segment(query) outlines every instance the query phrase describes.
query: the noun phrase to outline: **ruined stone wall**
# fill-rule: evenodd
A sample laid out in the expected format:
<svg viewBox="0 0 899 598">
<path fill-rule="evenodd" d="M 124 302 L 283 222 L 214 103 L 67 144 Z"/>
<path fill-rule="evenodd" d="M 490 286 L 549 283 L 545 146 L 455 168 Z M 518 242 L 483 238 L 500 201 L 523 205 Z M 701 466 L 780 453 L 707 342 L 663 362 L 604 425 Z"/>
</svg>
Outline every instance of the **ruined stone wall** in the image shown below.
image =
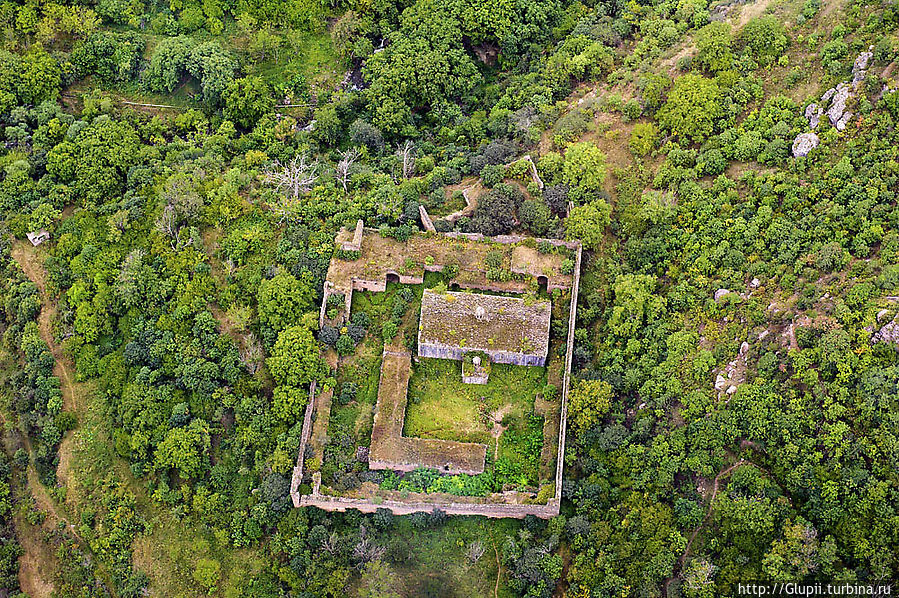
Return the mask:
<svg viewBox="0 0 899 598">
<path fill-rule="evenodd" d="M 373 513 L 380 508 L 386 508 L 396 515 L 407 515 L 419 512 L 431 512 L 438 508 L 450 515 L 477 515 L 492 518 L 515 518 L 522 519 L 528 515 L 533 515 L 540 518 L 547 519 L 557 516 L 560 510 L 560 500 L 550 499 L 546 505 L 534 504 L 439 502 L 404 502 L 392 500 L 353 499 L 349 498 L 319 495 L 302 495 L 299 506 L 314 506 L 324 510 L 344 512 L 348 509 L 354 509 L 364 513 Z"/>
<path fill-rule="evenodd" d="M 461 361 L 466 353 L 474 351 L 481 351 L 487 354 L 493 363 L 527 366 L 544 366 L 547 357 L 533 354 L 516 353 L 505 351 L 494 351 L 480 347 L 464 347 L 452 346 L 435 343 L 418 343 L 418 353 L 419 357 L 445 359 Z"/>
<path fill-rule="evenodd" d="M 361 291 L 365 291 L 382 292 L 386 291 L 386 279 L 378 280 L 366 280 L 355 278 L 353 280 L 353 289 Z"/>
<path fill-rule="evenodd" d="M 560 416 L 559 437 L 557 457 L 555 483 L 555 501 L 560 503 L 561 497 L 566 435 L 568 398 L 574 341 L 579 283 L 582 259 L 582 245 L 577 241 L 574 276 L 572 282 L 572 293 L 570 306 L 568 338 L 566 352 L 565 372 L 563 377 L 562 400 Z"/>
<path fill-rule="evenodd" d="M 304 471 L 305 450 L 312 430 L 312 417 L 314 410 L 316 383 L 314 379 L 310 384 L 309 401 L 305 411 L 297 462 L 292 475 L 290 490 L 292 501 L 295 507 L 300 507 L 300 500 L 299 487 L 302 483 Z"/>
<path fill-rule="evenodd" d="M 436 232 L 436 229 L 424 205 L 419 204 L 419 213 L 424 227 L 427 231 L 432 232 Z"/>
</svg>

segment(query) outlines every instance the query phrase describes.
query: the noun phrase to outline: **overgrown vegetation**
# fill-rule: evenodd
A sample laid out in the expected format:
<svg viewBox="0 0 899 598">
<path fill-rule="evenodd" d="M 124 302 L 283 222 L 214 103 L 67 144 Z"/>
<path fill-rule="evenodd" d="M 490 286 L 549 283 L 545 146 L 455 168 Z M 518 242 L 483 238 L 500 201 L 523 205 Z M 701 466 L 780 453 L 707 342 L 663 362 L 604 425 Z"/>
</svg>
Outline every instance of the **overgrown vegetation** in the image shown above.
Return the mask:
<svg viewBox="0 0 899 598">
<path fill-rule="evenodd" d="M 565 595 L 582 597 L 731 595 L 736 580 L 890 579 L 899 576 L 896 472 L 899 270 L 897 32 L 896 4 L 805 0 L 743 4 L 557 1 L 505 3 L 440 0 L 392 2 L 54 2 L 0 2 L 0 190 L 4 424 L 21 442 L 7 468 L 0 459 L 0 497 L 13 480 L 42 501 L 40 508 L 0 503 L 0 568 L 6 589 L 16 592 L 14 559 L 33 563 L 48 546 L 47 571 L 24 567 L 23 582 L 64 596 L 141 595 L 296 596 Z M 419 229 L 419 204 L 441 216 L 463 208 L 460 190 L 470 183 L 482 191 L 472 215 L 438 223 L 440 230 L 576 238 L 584 242 L 561 516 L 547 522 L 471 521 L 435 513 L 404 517 L 292 509 L 288 494 L 311 379 L 335 393 L 332 432 L 366 436 L 365 409 L 373 403 L 381 342 L 415 343 L 399 333 L 415 299 L 390 300 L 344 327 L 318 330 L 318 306 L 337 228 L 360 219 L 399 240 Z M 370 479 L 393 489 L 482 493 L 531 475 L 538 421 L 523 416 L 502 435 L 490 479 L 415 474 Z M 38 541 L 11 524 L 14 510 L 61 524 Z M 826 90 L 849 84 L 845 120 L 830 119 Z M 333 373 L 320 354 L 331 348 L 340 356 L 361 355 L 356 367 Z M 807 152 L 793 149 L 797 135 L 811 133 L 812 102 L 823 109 Z M 43 229 L 51 238 L 32 253 L 24 234 Z M 517 160 L 527 152 L 536 162 L 542 188 Z M 866 69 L 853 65 L 871 47 Z"/>
</svg>

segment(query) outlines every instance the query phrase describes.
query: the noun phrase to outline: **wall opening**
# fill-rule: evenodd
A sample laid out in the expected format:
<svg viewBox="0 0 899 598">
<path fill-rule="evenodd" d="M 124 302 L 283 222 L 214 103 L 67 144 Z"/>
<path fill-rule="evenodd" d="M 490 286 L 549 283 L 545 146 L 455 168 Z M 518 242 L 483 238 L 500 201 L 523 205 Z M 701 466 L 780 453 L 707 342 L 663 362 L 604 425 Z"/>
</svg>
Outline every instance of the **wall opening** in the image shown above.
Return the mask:
<svg viewBox="0 0 899 598">
<path fill-rule="evenodd" d="M 395 273 L 390 272 L 386 274 L 386 279 L 387 283 L 398 283 L 400 282 L 399 275 Z"/>
</svg>

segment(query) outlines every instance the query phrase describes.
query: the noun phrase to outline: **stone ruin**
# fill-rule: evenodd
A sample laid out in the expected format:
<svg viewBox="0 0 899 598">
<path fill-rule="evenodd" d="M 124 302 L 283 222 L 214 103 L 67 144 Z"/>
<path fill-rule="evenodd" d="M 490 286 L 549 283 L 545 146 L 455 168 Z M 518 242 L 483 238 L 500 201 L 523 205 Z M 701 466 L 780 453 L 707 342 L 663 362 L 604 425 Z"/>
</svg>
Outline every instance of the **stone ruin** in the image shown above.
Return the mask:
<svg viewBox="0 0 899 598">
<path fill-rule="evenodd" d="M 422 299 L 420 324 L 418 334 L 418 353 L 419 357 L 463 360 L 466 354 L 475 351 L 486 353 L 491 362 L 527 366 L 544 366 L 548 352 L 552 305 L 549 301 L 528 302 L 520 298 L 473 293 L 451 292 L 440 293 L 425 289 Z"/>
<path fill-rule="evenodd" d="M 341 244 L 341 249 L 344 251 L 350 251 L 357 252 L 361 250 L 364 231 L 364 222 L 360 218 L 357 222 L 352 239 Z"/>
<path fill-rule="evenodd" d="M 480 355 L 474 355 L 469 362 L 467 356 L 462 362 L 462 382 L 468 384 L 487 384 L 489 380 L 489 363 L 483 363 Z"/>
</svg>

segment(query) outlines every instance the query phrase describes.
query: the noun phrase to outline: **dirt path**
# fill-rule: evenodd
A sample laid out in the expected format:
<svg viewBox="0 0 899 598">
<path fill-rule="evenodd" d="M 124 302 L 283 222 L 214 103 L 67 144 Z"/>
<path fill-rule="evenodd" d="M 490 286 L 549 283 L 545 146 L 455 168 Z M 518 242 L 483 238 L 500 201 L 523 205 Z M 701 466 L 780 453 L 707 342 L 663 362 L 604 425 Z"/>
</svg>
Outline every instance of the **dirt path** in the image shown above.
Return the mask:
<svg viewBox="0 0 899 598">
<path fill-rule="evenodd" d="M 498 598 L 498 590 L 501 578 L 502 567 L 495 541 L 494 540 L 493 545 L 496 557 L 497 569 L 497 576 L 494 589 L 494 598 Z"/>
<path fill-rule="evenodd" d="M 745 5 L 741 7 L 738 18 L 736 19 L 735 26 L 736 29 L 741 28 L 754 18 L 762 15 L 765 11 L 770 3 L 771 0 L 758 0 L 756 1 Z"/>
<path fill-rule="evenodd" d="M 672 576 L 667 579 L 664 588 L 664 595 L 668 597 L 668 589 L 670 584 L 682 569 L 686 559 L 689 554 L 692 544 L 698 534 L 706 524 L 712 513 L 714 504 L 719 487 L 719 481 L 726 476 L 739 467 L 747 463 L 746 459 L 741 459 L 729 467 L 720 471 L 713 480 L 712 488 L 712 492 L 708 502 L 708 507 L 705 516 L 701 522 L 692 533 L 688 541 L 683 553 L 679 558 Z"/>
<path fill-rule="evenodd" d="M 84 406 L 79 398 L 83 393 L 82 385 L 76 382 L 72 373 L 74 367 L 60 344 L 56 341 L 52 329 L 52 324 L 58 314 L 55 302 L 51 301 L 46 291 L 46 274 L 43 264 L 48 252 L 40 246 L 34 247 L 27 241 L 15 241 L 11 249 L 11 255 L 38 289 L 42 307 L 38 320 L 39 334 L 46 344 L 54 358 L 54 374 L 60 381 L 64 410 L 73 413 L 80 413 Z M 58 476 L 63 482 L 67 481 L 70 471 L 75 432 L 68 432 L 61 442 L 58 453 L 59 457 Z"/>
<path fill-rule="evenodd" d="M 81 407 L 77 390 L 79 386 L 71 373 L 73 366 L 52 333 L 52 325 L 57 313 L 56 304 L 49 299 L 46 288 L 46 275 L 43 264 L 47 255 L 46 250 L 23 241 L 16 241 L 11 248 L 11 256 L 20 266 L 25 274 L 38 288 L 41 305 L 41 311 L 37 321 L 40 334 L 54 358 L 54 375 L 58 377 L 63 398 L 64 410 L 77 414 Z M 32 538 L 25 532 L 24 553 L 20 560 L 20 586 L 31 596 L 49 596 L 53 589 L 50 573 L 53 569 L 46 554 L 47 548 L 40 537 Z M 29 464 L 27 471 L 27 485 L 38 509 L 48 514 L 42 528 L 51 529 L 63 520 L 69 523 L 70 519 L 40 481 L 33 464 Z M 58 449 L 59 461 L 57 476 L 67 487 L 72 488 L 67 482 L 71 464 L 75 432 L 69 432 L 63 439 Z M 23 435 L 22 442 L 29 455 L 33 452 L 29 438 Z M 84 545 L 83 539 L 79 537 L 73 524 L 67 523 L 68 530 Z M 28 525 L 23 519 L 17 523 L 21 526 Z"/>
</svg>

